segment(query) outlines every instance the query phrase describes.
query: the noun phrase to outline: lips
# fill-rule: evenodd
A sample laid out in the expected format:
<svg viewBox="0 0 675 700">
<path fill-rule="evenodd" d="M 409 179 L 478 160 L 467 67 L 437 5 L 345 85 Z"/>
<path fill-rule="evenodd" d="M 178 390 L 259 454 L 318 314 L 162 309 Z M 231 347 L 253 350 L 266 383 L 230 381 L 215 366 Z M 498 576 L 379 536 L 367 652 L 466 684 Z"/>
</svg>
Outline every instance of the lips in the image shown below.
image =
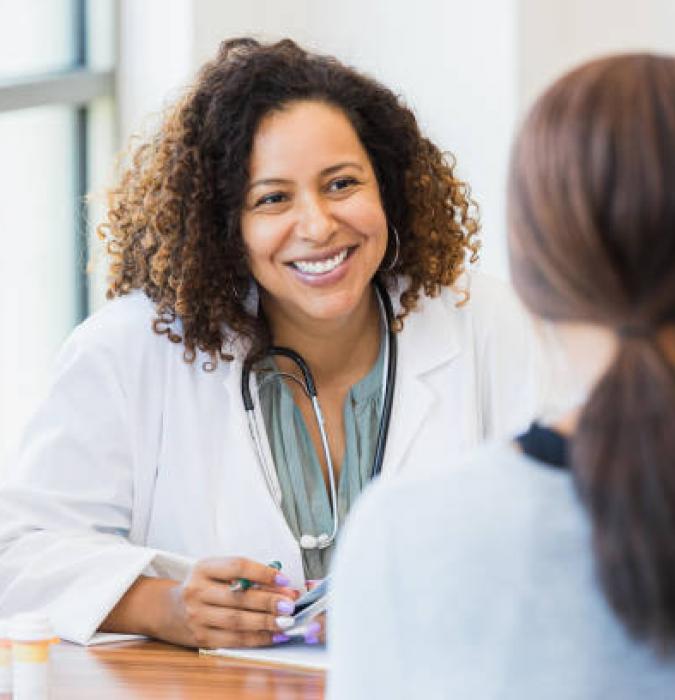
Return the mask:
<svg viewBox="0 0 675 700">
<path fill-rule="evenodd" d="M 326 274 L 336 269 L 339 265 L 343 263 L 353 249 L 354 248 L 345 247 L 330 257 L 320 259 L 306 260 L 295 260 L 289 264 L 301 273 L 309 275 L 319 275 Z"/>
</svg>

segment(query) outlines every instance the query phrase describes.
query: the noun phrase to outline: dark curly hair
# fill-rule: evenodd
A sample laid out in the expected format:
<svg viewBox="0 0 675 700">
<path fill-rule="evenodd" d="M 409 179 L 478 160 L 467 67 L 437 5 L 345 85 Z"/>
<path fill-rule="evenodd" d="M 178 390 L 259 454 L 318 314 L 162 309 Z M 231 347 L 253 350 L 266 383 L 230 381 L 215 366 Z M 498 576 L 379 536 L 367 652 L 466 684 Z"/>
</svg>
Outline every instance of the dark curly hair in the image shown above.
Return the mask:
<svg viewBox="0 0 675 700">
<path fill-rule="evenodd" d="M 386 283 L 388 276 L 405 275 L 409 284 L 401 294 L 401 311 L 396 320 L 397 330 L 419 300 L 420 290 L 431 297 L 456 281 L 468 260 L 476 261 L 479 247 L 477 213 L 467 185 L 453 176 L 454 158 L 446 159 L 439 149 L 421 134 L 414 116 L 389 89 L 328 57 L 307 52 L 288 39 L 267 46 L 247 37 L 223 42 L 215 59 L 204 65 L 186 96 L 170 109 L 156 135 L 130 152 L 130 160 L 117 186 L 108 191 L 108 219 L 97 228 L 111 258 L 108 299 L 140 289 L 155 303 L 157 312 L 152 328 L 175 342 L 183 342 L 185 360 L 193 363 L 198 349 L 211 356 L 206 368 L 214 368 L 219 360 L 233 359 L 225 349 L 238 335 L 251 341 L 251 354 L 263 351 L 270 341 L 266 320 L 248 313 L 244 303 L 252 283 L 240 228 L 240 217 L 249 176 L 248 169 L 253 140 L 260 121 L 271 112 L 298 100 L 319 100 L 342 109 L 351 122 L 374 167 L 387 220 L 400 234 L 400 251 L 394 268 L 376 273 Z M 395 250 L 385 252 L 384 261 L 392 261 Z"/>
</svg>

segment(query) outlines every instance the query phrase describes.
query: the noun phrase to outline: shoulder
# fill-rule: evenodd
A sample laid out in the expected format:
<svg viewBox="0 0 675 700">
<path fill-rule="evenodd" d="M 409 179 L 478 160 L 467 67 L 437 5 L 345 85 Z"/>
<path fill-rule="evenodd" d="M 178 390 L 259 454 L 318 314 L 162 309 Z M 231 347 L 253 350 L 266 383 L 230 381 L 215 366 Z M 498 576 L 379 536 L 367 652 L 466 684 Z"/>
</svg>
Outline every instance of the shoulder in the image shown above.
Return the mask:
<svg viewBox="0 0 675 700">
<path fill-rule="evenodd" d="M 474 271 L 465 275 L 457 284 L 459 291 L 466 290 L 468 294 L 468 301 L 457 308 L 458 312 L 472 317 L 474 327 L 478 329 L 487 329 L 495 327 L 502 327 L 508 324 L 529 322 L 529 315 L 518 298 L 512 286 L 507 282 L 479 271 Z M 446 293 L 447 297 L 452 298 L 456 297 L 458 291 L 453 289 Z"/>
<path fill-rule="evenodd" d="M 573 484 L 569 473 L 538 465 L 522 455 L 507 441 L 500 440 L 488 443 L 467 453 L 453 464 L 444 464 L 419 476 L 378 480 L 357 503 L 346 529 L 352 532 L 379 532 L 382 539 L 396 543 L 397 557 L 404 560 L 422 557 L 451 559 L 456 563 L 466 555 L 472 556 L 479 550 L 498 560 L 505 542 L 513 543 L 526 533 L 544 510 L 572 511 L 577 518 Z M 363 538 L 357 535 L 351 548 L 359 548 Z M 382 541 L 383 551 L 392 550 Z"/>
<path fill-rule="evenodd" d="M 415 319 L 416 311 L 422 322 L 428 319 L 436 319 L 443 316 L 451 322 L 465 327 L 473 332 L 484 332 L 494 326 L 503 327 L 514 324 L 531 324 L 531 319 L 509 283 L 487 274 L 475 270 L 464 273 L 451 287 L 444 287 L 438 296 L 434 297 L 421 296 L 416 309 L 405 321 Z"/>
<path fill-rule="evenodd" d="M 152 301 L 142 292 L 133 292 L 127 295 L 108 301 L 98 310 L 77 326 L 71 337 L 82 343 L 102 343 L 111 342 L 120 337 L 133 337 L 138 340 L 149 332 L 152 333 L 152 322 L 156 314 L 155 307 Z"/>
<path fill-rule="evenodd" d="M 131 367 L 154 360 L 166 354 L 182 355 L 182 344 L 171 343 L 166 336 L 155 333 L 152 325 L 157 313 L 154 304 L 143 292 L 133 292 L 127 295 L 109 301 L 75 328 L 62 347 L 57 366 L 76 362 L 80 365 L 87 363 L 112 366 L 122 372 Z"/>
</svg>

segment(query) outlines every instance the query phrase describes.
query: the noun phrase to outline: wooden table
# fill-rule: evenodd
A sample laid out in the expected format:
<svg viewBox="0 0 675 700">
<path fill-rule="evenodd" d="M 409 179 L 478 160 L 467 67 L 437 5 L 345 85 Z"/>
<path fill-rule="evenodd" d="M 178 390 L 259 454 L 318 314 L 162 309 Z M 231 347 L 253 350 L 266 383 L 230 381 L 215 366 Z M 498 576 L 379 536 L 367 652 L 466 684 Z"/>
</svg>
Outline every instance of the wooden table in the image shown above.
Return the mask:
<svg viewBox="0 0 675 700">
<path fill-rule="evenodd" d="M 318 700 L 324 697 L 325 674 L 320 671 L 305 671 L 244 661 L 201 655 L 197 652 L 157 642 L 143 641 L 132 641 L 110 645 L 85 648 L 64 643 L 52 647 L 52 700 L 135 700 L 141 698 L 175 700 L 193 699 L 200 700 L 220 699 L 291 700 Z"/>
</svg>

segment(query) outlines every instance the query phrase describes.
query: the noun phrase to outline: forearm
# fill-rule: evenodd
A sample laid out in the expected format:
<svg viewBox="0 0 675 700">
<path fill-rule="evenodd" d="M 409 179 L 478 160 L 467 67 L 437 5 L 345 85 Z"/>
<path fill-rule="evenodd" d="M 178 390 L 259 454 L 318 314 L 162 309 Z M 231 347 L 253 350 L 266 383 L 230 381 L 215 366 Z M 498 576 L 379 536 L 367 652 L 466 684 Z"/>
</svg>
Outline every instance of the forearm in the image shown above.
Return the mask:
<svg viewBox="0 0 675 700">
<path fill-rule="evenodd" d="M 140 576 L 127 591 L 108 615 L 99 628 L 103 632 L 110 632 L 140 634 L 170 641 L 168 631 L 171 612 L 174 602 L 174 593 L 178 582 L 168 579 L 161 579 L 150 577 Z"/>
</svg>

